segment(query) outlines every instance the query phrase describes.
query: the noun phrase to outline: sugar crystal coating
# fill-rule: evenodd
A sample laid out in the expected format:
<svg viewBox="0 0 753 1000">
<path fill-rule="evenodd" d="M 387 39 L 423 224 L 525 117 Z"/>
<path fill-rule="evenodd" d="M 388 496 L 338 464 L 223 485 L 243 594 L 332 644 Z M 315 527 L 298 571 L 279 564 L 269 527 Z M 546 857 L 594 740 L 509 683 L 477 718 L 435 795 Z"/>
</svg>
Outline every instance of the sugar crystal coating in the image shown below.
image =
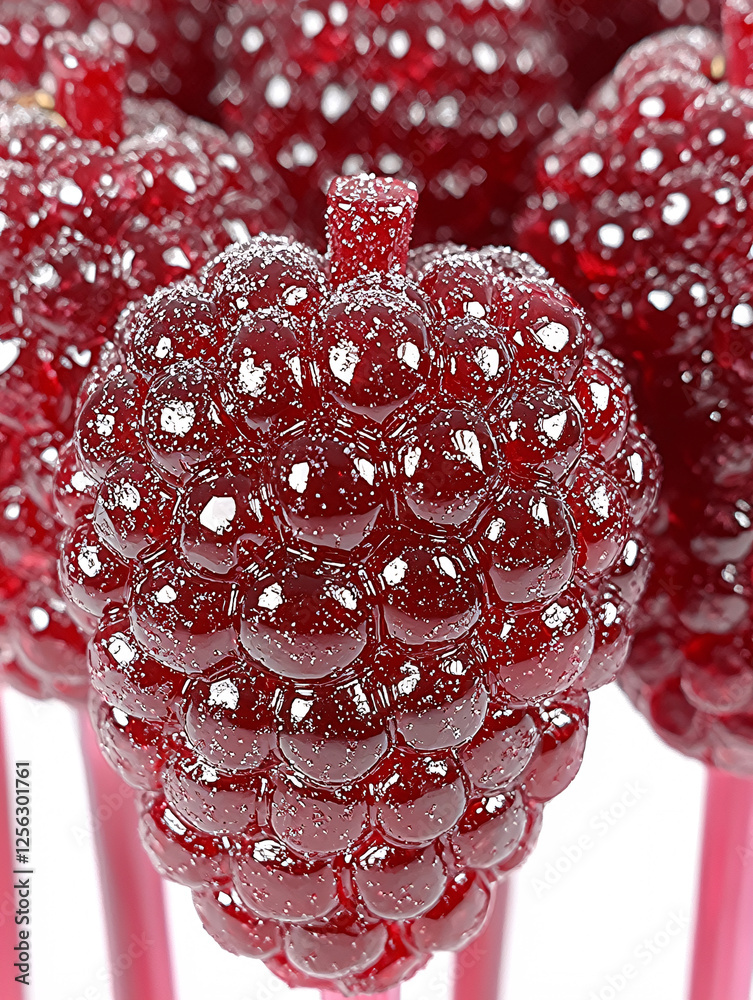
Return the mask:
<svg viewBox="0 0 753 1000">
<path fill-rule="evenodd" d="M 725 9 L 725 40 L 701 29 L 672 31 L 646 40 L 631 51 L 590 99 L 580 119 L 542 148 L 536 191 L 518 225 L 522 245 L 539 258 L 589 306 L 610 348 L 623 359 L 666 466 L 661 516 L 656 526 L 655 570 L 642 605 L 630 667 L 623 675 L 624 686 L 664 739 L 674 746 L 713 765 L 749 775 L 753 766 L 751 662 L 751 610 L 753 446 L 750 417 L 752 379 L 750 328 L 753 323 L 749 169 L 753 148 L 753 103 L 739 52 L 745 29 L 741 5 L 731 4 Z M 613 462 L 638 480 L 644 467 L 643 447 L 629 438 Z M 626 492 L 629 506 L 643 503 L 644 489 Z"/>
<path fill-rule="evenodd" d="M 365 176 L 334 181 L 328 200 L 329 256 L 289 239 L 263 236 L 225 250 L 195 278 L 158 292 L 126 311 L 79 407 L 70 463 L 92 479 L 92 506 L 78 509 L 61 550 L 65 597 L 92 626 L 89 648 L 100 738 L 110 760 L 140 792 L 143 840 L 160 872 L 191 888 L 206 929 L 229 951 L 261 958 L 289 984 L 358 993 L 386 990 L 414 973 L 436 949 L 460 949 L 480 931 L 496 881 L 522 860 L 536 839 L 542 804 L 568 785 L 579 768 L 587 727 L 589 691 L 614 677 L 629 649 L 631 609 L 620 588 L 637 598 L 645 580 L 629 573 L 641 554 L 659 470 L 618 365 L 595 345 L 584 311 L 530 259 L 502 247 L 473 252 L 450 246 L 407 253 L 417 195 L 409 184 Z M 632 497 L 621 449 L 644 448 L 646 504 Z M 585 376 L 604 406 L 579 407 Z M 189 344 L 182 331 L 200 313 L 200 334 Z M 125 393 L 131 401 L 122 412 L 111 401 Z M 69 469 L 58 494 L 67 506 Z M 462 317 L 474 321 L 467 341 Z"/>
<path fill-rule="evenodd" d="M 118 314 L 131 300 L 186 275 L 227 244 L 261 228 L 282 226 L 286 218 L 273 176 L 244 138 L 234 138 L 165 104 L 123 99 L 123 55 L 107 40 L 65 33 L 45 36 L 51 74 L 59 89 L 59 111 L 52 95 L 41 92 L 0 105 L 0 207 L 4 227 L 0 266 L 3 281 L 0 308 L 0 443 L 3 473 L 0 483 L 0 557 L 4 565 L 0 597 L 0 664 L 5 675 L 29 691 L 78 697 L 87 690 L 84 647 L 58 593 L 55 557 L 59 528 L 55 516 L 73 527 L 79 513 L 92 510 L 98 476 L 112 469 L 121 447 L 134 440 L 126 409 L 135 404 L 133 380 L 89 381 L 85 392 L 91 412 L 96 409 L 96 435 L 82 465 L 61 448 L 72 430 L 76 396 Z M 156 490 L 155 506 L 167 502 L 147 464 L 137 469 L 127 465 L 112 473 L 112 490 L 121 499 L 110 512 L 111 495 L 95 511 L 99 530 L 130 554 L 161 531 L 153 519 L 142 520 L 125 477 L 141 478 L 142 490 Z M 91 538 L 89 562 L 70 567 L 69 581 L 89 606 L 75 618 L 84 627 L 103 602 L 92 596 L 99 551 Z M 183 338 L 200 324 L 202 303 L 197 303 Z M 182 343 L 175 329 L 171 349 L 177 356 Z M 58 484 L 57 510 L 52 501 L 53 474 Z M 167 342 L 159 337 L 155 346 L 162 353 Z"/>
</svg>

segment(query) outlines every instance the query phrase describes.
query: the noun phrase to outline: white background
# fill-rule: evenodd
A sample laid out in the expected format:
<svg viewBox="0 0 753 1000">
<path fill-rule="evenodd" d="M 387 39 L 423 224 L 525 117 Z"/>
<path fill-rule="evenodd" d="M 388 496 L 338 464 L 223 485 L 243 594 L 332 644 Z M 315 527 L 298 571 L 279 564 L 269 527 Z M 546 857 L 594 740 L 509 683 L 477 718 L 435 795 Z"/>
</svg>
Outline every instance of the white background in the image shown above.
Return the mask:
<svg viewBox="0 0 753 1000">
<path fill-rule="evenodd" d="M 572 787 L 547 807 L 543 831 L 536 851 L 516 876 L 507 943 L 505 1000 L 674 1000 L 684 1000 L 692 930 L 692 912 L 704 782 L 702 767 L 665 748 L 618 690 L 612 688 L 594 695 L 591 731 L 583 768 Z M 34 780 L 34 868 L 32 988 L 24 993 L 31 1000 L 111 1000 L 97 881 L 75 717 L 60 704 L 38 704 L 9 691 L 2 701 L 9 759 L 31 760 Z M 275 1000 L 289 996 L 313 1000 L 312 991 L 289 992 L 258 963 L 225 954 L 201 929 L 186 888 L 168 887 L 172 945 L 177 979 L 177 1000 Z M 450 959 L 442 955 L 402 990 L 402 1000 L 445 1000 L 449 997 Z M 626 965 L 632 966 L 630 980 L 621 975 Z"/>
</svg>

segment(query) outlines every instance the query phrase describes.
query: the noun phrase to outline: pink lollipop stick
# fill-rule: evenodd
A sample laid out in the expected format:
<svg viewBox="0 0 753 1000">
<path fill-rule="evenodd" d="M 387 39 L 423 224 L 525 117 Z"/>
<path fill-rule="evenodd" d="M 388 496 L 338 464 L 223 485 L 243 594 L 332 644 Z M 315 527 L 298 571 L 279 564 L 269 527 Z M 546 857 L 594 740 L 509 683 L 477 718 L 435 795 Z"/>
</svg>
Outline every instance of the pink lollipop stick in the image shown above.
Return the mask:
<svg viewBox="0 0 753 1000">
<path fill-rule="evenodd" d="M 382 994 L 350 998 L 352 1000 L 400 1000 L 400 990 L 399 987 Z M 343 1000 L 342 994 L 338 992 L 322 991 L 321 1000 Z"/>
<path fill-rule="evenodd" d="M 172 1000 L 174 995 L 169 944 L 161 879 L 151 866 L 138 840 L 136 812 L 133 801 L 133 790 L 120 780 L 101 755 L 88 720 L 83 713 L 80 719 L 81 738 L 92 810 L 99 869 L 107 927 L 114 1000 Z"/>
<path fill-rule="evenodd" d="M 11 831 L 12 827 L 9 806 L 6 769 L 5 741 L 2 726 L 2 716 L 0 711 L 0 961 L 5 972 L 6 983 L 2 996 L 8 1000 L 20 1000 L 22 987 L 15 979 L 14 963 L 19 960 L 13 947 L 19 943 L 18 930 L 15 924 L 14 915 L 16 908 L 13 869 L 17 867 L 14 862 Z"/>
<path fill-rule="evenodd" d="M 701 864 L 690 1000 L 749 1000 L 753 970 L 753 781 L 709 767 L 707 782 L 706 812 Z"/>
<path fill-rule="evenodd" d="M 453 995 L 454 1000 L 499 1000 L 501 994 L 506 914 L 509 901 L 509 890 L 508 879 L 496 884 L 495 893 L 487 922 L 481 935 L 456 957 L 454 990 Z"/>
</svg>

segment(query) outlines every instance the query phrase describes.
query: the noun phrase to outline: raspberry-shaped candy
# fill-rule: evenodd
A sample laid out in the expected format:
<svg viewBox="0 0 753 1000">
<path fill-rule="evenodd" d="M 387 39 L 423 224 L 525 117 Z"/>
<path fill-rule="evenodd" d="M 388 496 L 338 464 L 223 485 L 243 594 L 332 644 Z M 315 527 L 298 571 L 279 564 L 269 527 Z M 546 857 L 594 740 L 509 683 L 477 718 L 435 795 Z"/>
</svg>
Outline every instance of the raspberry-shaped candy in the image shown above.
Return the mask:
<svg viewBox="0 0 753 1000">
<path fill-rule="evenodd" d="M 663 34 L 636 47 L 592 98 L 578 125 L 560 134 L 542 151 L 537 193 L 520 225 L 522 244 L 545 261 L 560 280 L 571 280 L 594 311 L 608 345 L 626 361 L 665 462 L 665 515 L 656 549 L 656 569 L 643 610 L 640 636 L 625 683 L 658 730 L 674 746 L 716 765 L 749 774 L 753 769 L 753 663 L 751 495 L 753 491 L 753 362 L 750 333 L 753 322 L 753 239 L 749 185 L 753 151 L 753 115 L 746 4 L 732 2 L 724 9 L 728 57 L 719 38 L 699 29 Z"/>
<path fill-rule="evenodd" d="M 126 68 L 121 51 L 86 37 L 63 35 L 49 38 L 48 59 L 58 92 L 0 105 L 0 209 L 4 226 L 0 263 L 0 556 L 4 567 L 0 581 L 0 659 L 5 670 L 27 689 L 44 694 L 81 692 L 86 680 L 83 646 L 57 592 L 56 556 L 57 534 L 50 488 L 60 446 L 71 432 L 75 400 L 82 381 L 116 317 L 128 302 L 188 273 L 234 239 L 249 238 L 250 232 L 283 225 L 285 217 L 272 176 L 244 138 L 233 139 L 164 103 L 143 103 L 124 97 Z M 72 523 L 91 480 L 88 473 L 76 472 L 64 454 L 57 473 L 61 488 L 58 513 Z M 113 398 L 114 413 L 125 401 Z"/>
<path fill-rule="evenodd" d="M 596 349 L 583 311 L 534 262 L 507 249 L 430 248 L 408 256 L 417 190 L 403 182 L 362 176 L 336 179 L 329 194 L 327 259 L 289 239 L 264 236 L 223 252 L 199 277 L 160 292 L 125 313 L 114 344 L 91 376 L 78 411 L 69 475 L 90 479 L 61 548 L 61 584 L 76 620 L 89 625 L 92 684 L 101 697 L 94 714 L 105 751 L 126 779 L 142 790 L 143 838 L 161 872 L 194 890 L 196 905 L 210 933 L 230 951 L 260 957 L 292 985 L 326 985 L 345 994 L 380 992 L 412 974 L 435 950 L 459 949 L 480 930 L 495 881 L 522 859 L 535 837 L 541 806 L 569 783 L 581 762 L 590 690 L 611 679 L 628 651 L 630 602 L 641 592 L 647 555 L 640 528 L 653 505 L 657 473 L 654 453 L 635 418 L 630 391 L 613 359 Z"/>
<path fill-rule="evenodd" d="M 513 4 L 495 0 L 420 0 L 403 4 L 369 0 L 351 4 L 326 0 L 232 0 L 216 36 L 217 50 L 225 70 L 215 93 L 226 121 L 242 128 L 280 166 L 312 240 L 320 240 L 324 196 L 332 177 L 368 169 L 412 179 L 422 192 L 416 231 L 420 241 L 455 239 L 479 245 L 502 231 L 529 175 L 524 166 L 535 143 L 555 128 L 564 97 L 567 63 L 547 22 L 549 0 L 522 0 Z"/>
</svg>

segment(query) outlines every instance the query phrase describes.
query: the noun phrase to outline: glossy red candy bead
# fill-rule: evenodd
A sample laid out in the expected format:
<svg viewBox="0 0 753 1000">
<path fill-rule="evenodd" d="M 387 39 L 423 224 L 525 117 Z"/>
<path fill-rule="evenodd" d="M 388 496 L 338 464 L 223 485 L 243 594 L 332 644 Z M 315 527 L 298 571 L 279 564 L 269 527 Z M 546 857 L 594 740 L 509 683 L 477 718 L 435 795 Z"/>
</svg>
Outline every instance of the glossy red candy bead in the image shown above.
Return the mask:
<svg viewBox="0 0 753 1000">
<path fill-rule="evenodd" d="M 331 564 L 314 564 L 301 558 L 274 572 L 262 575 L 242 597 L 240 641 L 248 655 L 276 674 L 296 680 L 312 680 L 328 677 L 335 671 L 341 671 L 357 660 L 375 631 L 376 614 L 368 599 L 359 575 L 349 568 Z"/>
<path fill-rule="evenodd" d="M 464 771 L 479 794 L 496 793 L 512 785 L 526 769 L 536 751 L 540 738 L 535 717 L 524 709 L 510 708 L 507 699 L 497 698 L 490 704 L 487 723 L 475 738 L 460 749 L 460 759 Z"/>
<path fill-rule="evenodd" d="M 481 729 L 487 718 L 488 692 L 481 659 L 475 646 L 461 643 L 433 655 L 413 656 L 401 650 L 390 651 L 376 663 L 375 670 L 378 676 L 383 669 L 388 671 L 391 699 L 395 707 L 396 728 L 405 743 L 419 752 L 446 749 L 463 746 Z"/>
<path fill-rule="evenodd" d="M 400 443 L 395 456 L 398 475 L 402 483 L 406 507 L 418 518 L 439 528 L 459 527 L 472 518 L 499 480 L 501 461 L 498 447 L 490 427 L 479 414 L 471 410 L 446 409 L 435 412 L 428 408 L 404 426 L 398 427 L 394 433 Z"/>
<path fill-rule="evenodd" d="M 252 777 L 244 774 L 223 774 L 204 761 L 196 762 L 192 755 L 180 753 L 168 761 L 162 772 L 162 785 L 167 803 L 178 817 L 193 828 L 216 837 L 241 834 L 250 826 L 256 824 L 258 805 L 259 787 Z"/>
<path fill-rule="evenodd" d="M 279 536 L 270 489 L 258 473 L 239 469 L 230 464 L 228 468 L 206 473 L 201 472 L 187 481 L 179 516 L 181 523 L 180 548 L 184 558 L 201 573 L 234 576 L 247 566 L 247 560 L 256 560 L 261 564 Z"/>
<path fill-rule="evenodd" d="M 226 384 L 232 395 L 234 416 L 253 431 L 257 429 L 267 429 L 275 417 L 300 400 L 305 375 L 302 336 L 295 317 L 280 310 L 266 315 L 245 316 L 236 326 L 235 335 L 226 348 L 223 369 Z"/>
<path fill-rule="evenodd" d="M 89 647 L 89 664 L 92 686 L 107 703 L 132 718 L 154 721 L 170 717 L 176 706 L 184 685 L 183 676 L 144 654 L 133 634 L 127 619 L 107 614 L 102 619 Z"/>
<path fill-rule="evenodd" d="M 189 744 L 204 761 L 227 772 L 258 771 L 276 750 L 277 740 L 275 709 L 278 698 L 276 686 L 271 678 L 249 679 L 240 662 L 232 662 L 219 670 L 211 680 L 198 680 L 192 683 L 186 694 L 185 732 Z"/>
<path fill-rule="evenodd" d="M 448 884 L 443 898 L 434 909 L 413 921 L 410 926 L 410 938 L 418 949 L 425 952 L 449 950 L 459 951 L 475 938 L 483 924 L 491 902 L 491 892 L 481 875 L 469 876 L 463 872 Z"/>
<path fill-rule="evenodd" d="M 129 456 L 113 465 L 101 484 L 94 504 L 93 523 L 97 533 L 107 547 L 122 558 L 133 558 L 160 539 L 169 523 L 177 501 L 175 493 L 161 476 L 149 464 Z"/>
<path fill-rule="evenodd" d="M 426 309 L 409 285 L 405 288 L 383 282 L 381 286 L 343 289 L 340 297 L 334 299 L 323 318 L 323 330 L 317 358 L 322 384 L 328 394 L 345 409 L 382 421 L 424 387 L 432 365 Z"/>
<path fill-rule="evenodd" d="M 446 871 L 438 850 L 435 845 L 420 849 L 409 849 L 390 845 L 386 843 L 375 843 L 364 850 L 355 861 L 352 875 L 355 887 L 369 912 L 385 920 L 408 919 L 430 911 L 441 898 L 446 886 Z"/>
<path fill-rule="evenodd" d="M 510 488 L 502 492 L 492 510 L 482 521 L 478 546 L 480 561 L 500 602 L 520 605 L 551 599 L 563 590 L 572 578 L 575 566 L 575 529 L 571 512 L 558 488 L 545 479 L 512 481 Z"/>
<path fill-rule="evenodd" d="M 130 616 L 133 630 L 142 648 L 167 666 L 184 673 L 200 673 L 209 667 L 220 664 L 237 650 L 238 586 L 201 578 L 170 557 L 158 553 L 133 580 L 130 601 Z"/>
<path fill-rule="evenodd" d="M 452 540 L 427 540 L 417 533 L 406 531 L 389 538 L 374 554 L 371 560 L 371 568 L 376 578 L 384 627 L 389 637 L 407 645 L 421 646 L 428 643 L 449 643 L 462 638 L 470 632 L 480 616 L 483 596 L 482 576 L 473 551 Z"/>
<path fill-rule="evenodd" d="M 308 860 L 290 853 L 284 844 L 273 837 L 261 836 L 242 842 L 241 848 L 233 857 L 231 863 L 234 884 L 241 899 L 250 912 L 259 916 L 287 923 L 306 922 L 324 917 L 335 908 L 337 901 L 337 877 L 331 865 L 321 860 Z"/>
<path fill-rule="evenodd" d="M 378 800 L 376 809 L 377 821 L 387 838 L 396 843 L 410 846 L 430 843 L 453 827 L 465 809 L 465 794 L 461 772 L 452 759 L 446 755 L 439 757 L 403 751 L 393 753 L 384 763 L 376 779 L 380 784 L 377 790 Z"/>
<path fill-rule="evenodd" d="M 281 752 L 290 765 L 313 782 L 327 786 L 349 784 L 369 774 L 387 753 L 390 743 L 380 705 L 370 699 L 356 678 L 326 685 L 312 684 L 309 688 L 299 685 L 278 692 L 276 703 L 276 717 L 281 727 L 279 738 Z"/>
<path fill-rule="evenodd" d="M 286 933 L 285 948 L 287 959 L 303 973 L 326 981 L 339 979 L 350 974 L 366 971 L 380 958 L 387 941 L 387 930 L 382 921 L 363 919 L 345 911 L 329 918 L 323 925 L 291 926 Z"/>
<path fill-rule="evenodd" d="M 282 930 L 274 921 L 255 918 L 247 913 L 243 906 L 236 903 L 231 893 L 221 890 L 198 890 L 193 893 L 193 901 L 205 929 L 224 949 L 232 953 L 258 959 L 270 958 L 278 952 L 282 945 Z"/>
<path fill-rule="evenodd" d="M 163 876 L 182 885 L 200 889 L 210 886 L 225 886 L 229 880 L 229 874 L 225 869 L 225 861 L 222 851 L 221 841 L 200 832 L 183 822 L 169 807 L 164 798 L 147 794 L 142 799 L 140 834 L 145 848 L 153 864 Z"/>
<path fill-rule="evenodd" d="M 531 807 L 519 789 L 513 793 L 482 797 L 472 801 L 449 839 L 450 847 L 459 864 L 481 871 L 497 868 L 504 868 L 521 848 L 529 835 L 528 829 Z"/>
<path fill-rule="evenodd" d="M 382 512 L 388 507 L 389 498 L 386 488 L 386 472 L 378 438 L 370 426 L 342 418 L 315 424 L 297 423 L 280 435 L 280 446 L 273 460 L 271 482 L 285 519 L 297 540 L 319 547 L 349 551 L 356 547 L 372 533 Z"/>
</svg>

